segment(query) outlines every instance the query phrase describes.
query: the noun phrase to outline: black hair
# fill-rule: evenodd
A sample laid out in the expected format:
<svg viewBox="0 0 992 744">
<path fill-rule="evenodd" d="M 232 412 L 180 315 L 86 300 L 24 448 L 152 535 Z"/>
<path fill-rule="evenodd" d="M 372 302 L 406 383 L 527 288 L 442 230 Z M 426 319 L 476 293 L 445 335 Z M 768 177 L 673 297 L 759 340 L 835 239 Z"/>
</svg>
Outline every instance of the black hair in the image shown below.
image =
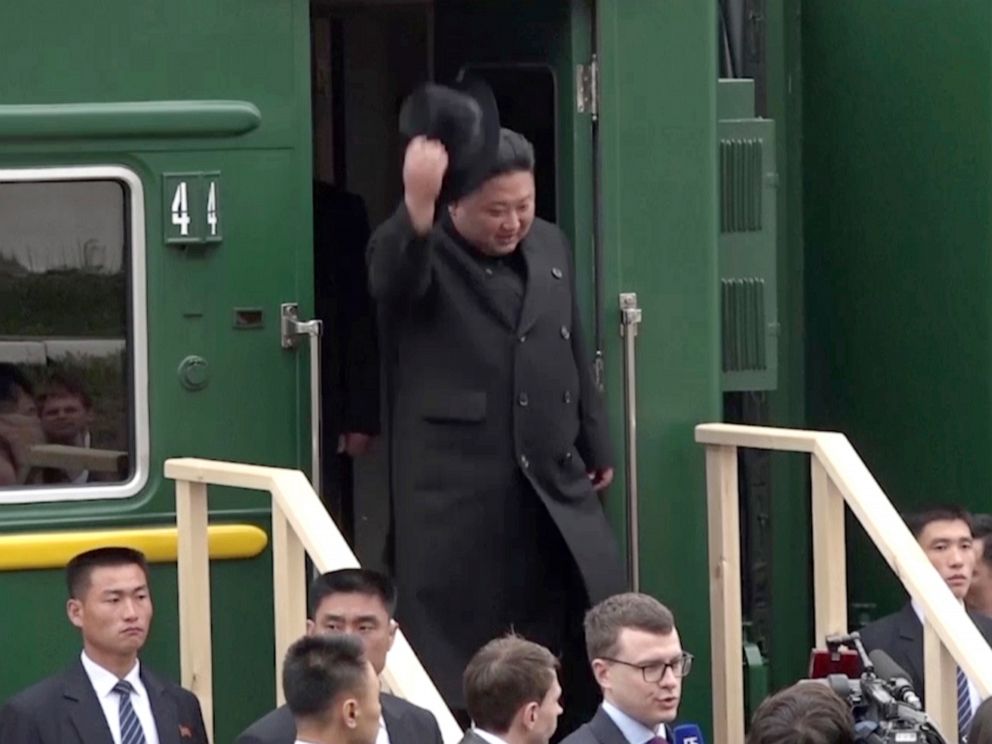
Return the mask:
<svg viewBox="0 0 992 744">
<path fill-rule="evenodd" d="M 487 173 L 486 180 L 504 174 L 522 171 L 534 172 L 535 163 L 535 154 L 533 146 L 522 134 L 503 127 L 500 131 L 499 143 L 496 158 Z"/>
<path fill-rule="evenodd" d="M 291 645 L 285 657 L 282 673 L 282 684 L 287 705 L 295 717 L 327 720 L 334 700 L 343 693 L 360 694 L 366 682 L 367 665 L 361 641 L 353 635 L 306 635 Z"/>
<path fill-rule="evenodd" d="M 93 549 L 77 555 L 67 563 L 65 575 L 69 598 L 80 599 L 89 586 L 91 573 L 95 568 L 134 565 L 139 566 L 145 575 L 147 581 L 149 573 L 146 557 L 143 553 L 132 548 L 116 546 L 110 546 Z"/>
<path fill-rule="evenodd" d="M 309 598 L 309 617 L 315 620 L 317 610 L 324 599 L 332 594 L 361 594 L 378 597 L 382 602 L 389 617 L 393 619 L 397 602 L 397 591 L 394 582 L 384 574 L 369 569 L 349 568 L 324 573 L 313 580 L 310 587 Z"/>
<path fill-rule="evenodd" d="M 970 531 L 972 527 L 972 516 L 963 506 L 952 504 L 942 504 L 928 507 L 920 511 L 906 515 L 905 521 L 914 537 L 918 539 L 926 527 L 931 523 L 937 521 L 961 521 L 968 525 Z"/>
<path fill-rule="evenodd" d="M 33 398 L 34 394 L 33 386 L 30 381 L 22 371 L 15 365 L 8 363 L 0 363 L 0 403 L 7 402 L 16 402 L 17 398 L 17 392 L 16 388 L 20 388 L 24 393 Z"/>
</svg>

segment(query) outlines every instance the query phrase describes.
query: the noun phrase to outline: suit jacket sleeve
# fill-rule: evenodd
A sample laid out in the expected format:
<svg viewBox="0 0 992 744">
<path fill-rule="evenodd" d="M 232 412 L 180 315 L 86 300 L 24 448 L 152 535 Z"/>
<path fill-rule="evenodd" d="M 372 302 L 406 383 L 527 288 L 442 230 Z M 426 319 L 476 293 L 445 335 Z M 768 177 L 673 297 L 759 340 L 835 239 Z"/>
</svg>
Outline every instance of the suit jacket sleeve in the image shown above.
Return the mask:
<svg viewBox="0 0 992 744">
<path fill-rule="evenodd" d="M 33 717 L 11 704 L 7 704 L 0 711 L 0 742 L 16 742 L 20 744 L 44 744 Z"/>
<path fill-rule="evenodd" d="M 192 693 L 182 688 L 181 708 L 183 725 L 186 725 L 187 720 L 192 726 L 193 730 L 193 736 L 191 740 L 191 744 L 209 744 L 201 709 L 198 698 Z"/>
<path fill-rule="evenodd" d="M 571 248 L 562 234 L 569 260 L 569 266 L 572 283 L 571 291 L 573 327 L 571 337 L 572 352 L 579 375 L 579 404 L 580 428 L 576 448 L 589 469 L 602 469 L 613 466 L 614 458 L 609 436 L 608 424 L 603 396 L 596 384 L 593 372 L 593 358 L 586 343 L 576 296 L 574 261 Z"/>
<path fill-rule="evenodd" d="M 379 226 L 373 234 L 369 243 L 367 254 L 369 273 L 369 285 L 372 297 L 378 302 L 397 303 L 407 303 L 426 295 L 432 279 L 430 245 L 430 236 L 418 236 L 414 229 L 405 205 L 402 201 L 394 214 Z"/>
</svg>

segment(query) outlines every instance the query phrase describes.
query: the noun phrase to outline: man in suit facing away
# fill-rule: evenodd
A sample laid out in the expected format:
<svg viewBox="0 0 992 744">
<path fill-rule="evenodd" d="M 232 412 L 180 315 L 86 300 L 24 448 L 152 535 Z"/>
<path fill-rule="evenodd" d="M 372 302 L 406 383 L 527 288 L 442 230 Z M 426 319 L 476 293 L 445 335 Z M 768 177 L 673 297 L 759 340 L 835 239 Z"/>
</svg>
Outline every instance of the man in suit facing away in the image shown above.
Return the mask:
<svg viewBox="0 0 992 744">
<path fill-rule="evenodd" d="M 311 582 L 307 636 L 332 635 L 351 635 L 359 639 L 376 674 L 381 675 L 398 626 L 393 618 L 396 606 L 396 589 L 392 581 L 380 573 L 365 569 L 344 569 L 323 574 Z M 441 734 L 434 716 L 428 711 L 392 695 L 381 693 L 382 709 L 376 744 L 442 744 Z M 247 728 L 236 740 L 236 744 L 293 744 L 297 734 L 291 709 L 285 705 L 270 712 Z"/>
<path fill-rule="evenodd" d="M 906 523 L 922 548 L 959 603 L 963 603 L 973 582 L 976 557 L 973 544 L 971 515 L 960 506 L 940 506 L 907 516 Z M 882 649 L 910 675 L 910 680 L 918 696 L 925 702 L 922 609 L 914 602 L 909 602 L 900 611 L 884 617 L 863 628 L 860 632 L 866 650 Z M 959 668 L 957 672 L 958 692 L 958 725 L 963 740 L 975 711 L 981 701 L 976 687 Z M 987 642 L 992 643 L 992 619 L 978 613 L 969 612 L 970 617 Z"/>
<path fill-rule="evenodd" d="M 366 657 L 361 642 L 352 636 L 317 636 L 303 636 L 291 646 L 285 657 L 282 674 L 283 690 L 296 727 L 295 744 L 374 744 L 379 728 L 380 708 L 378 676 Z"/>
<path fill-rule="evenodd" d="M 547 744 L 556 731 L 559 716 L 563 711 L 560 701 L 562 692 L 558 677 L 559 662 L 547 648 L 514 635 L 509 635 L 489 642 L 473 656 L 466 668 L 463 678 L 466 707 L 475 726 L 465 734 L 461 744 Z"/>
<path fill-rule="evenodd" d="M 672 741 L 670 725 L 676 718 L 680 701 L 682 680 L 690 671 L 693 657 L 683 650 L 671 611 L 651 596 L 635 593 L 625 593 L 610 597 L 593 607 L 586 615 L 585 626 L 587 650 L 594 675 L 603 693 L 603 701 L 593 718 L 565 739 L 563 744 L 658 744 Z"/>
<path fill-rule="evenodd" d="M 207 736 L 198 700 L 192 693 L 153 674 L 138 658 L 148 634 L 153 613 L 146 560 L 139 551 L 121 547 L 104 547 L 82 553 L 69 562 L 66 573 L 69 595 L 66 609 L 70 622 L 82 631 L 83 649 L 80 659 L 60 673 L 46 679 L 11 698 L 0 712 L 0 742 L 22 744 L 207 744 Z"/>
</svg>

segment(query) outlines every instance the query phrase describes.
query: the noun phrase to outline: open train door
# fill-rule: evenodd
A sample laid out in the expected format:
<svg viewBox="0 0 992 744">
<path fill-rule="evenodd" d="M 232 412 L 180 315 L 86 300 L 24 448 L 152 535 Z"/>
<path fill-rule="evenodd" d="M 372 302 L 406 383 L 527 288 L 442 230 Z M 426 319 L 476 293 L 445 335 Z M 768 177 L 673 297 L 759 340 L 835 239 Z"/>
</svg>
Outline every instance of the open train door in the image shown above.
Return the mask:
<svg viewBox="0 0 992 744">
<path fill-rule="evenodd" d="M 616 478 L 606 497 L 606 507 L 631 557 L 631 573 L 640 589 L 661 598 L 674 609 L 685 648 L 698 656 L 692 677 L 687 678 L 681 719 L 707 722 L 710 672 L 704 460 L 692 437 L 696 422 L 720 419 L 719 301 L 717 292 L 716 45 L 716 3 L 697 0 L 650 2 L 619 0 L 435 0 L 435 77 L 449 83 L 463 68 L 483 75 L 494 87 L 504 126 L 520 130 L 534 141 L 537 154 L 538 215 L 556 221 L 573 240 L 580 300 L 590 345 L 602 353 L 600 377 L 606 392 L 617 459 Z M 635 330 L 619 333 L 625 319 Z"/>
</svg>

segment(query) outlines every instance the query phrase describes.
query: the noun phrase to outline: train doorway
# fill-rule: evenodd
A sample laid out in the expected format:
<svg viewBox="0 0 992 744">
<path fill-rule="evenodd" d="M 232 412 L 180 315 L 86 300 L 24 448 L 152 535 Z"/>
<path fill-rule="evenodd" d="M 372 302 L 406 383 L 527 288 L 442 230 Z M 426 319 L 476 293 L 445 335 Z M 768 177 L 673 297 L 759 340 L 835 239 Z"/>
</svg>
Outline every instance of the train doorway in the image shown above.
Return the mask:
<svg viewBox="0 0 992 744">
<path fill-rule="evenodd" d="M 387 564 L 389 505 L 385 375 L 373 382 L 367 365 L 373 312 L 356 288 L 365 281 L 359 256 L 368 232 L 392 213 L 402 196 L 401 170 L 404 145 L 397 129 L 398 112 L 406 95 L 426 80 L 449 84 L 465 71 L 487 79 L 495 92 L 503 125 L 520 131 L 534 143 L 537 156 L 538 215 L 558 223 L 572 239 L 576 252 L 581 298 L 590 337 L 593 327 L 592 182 L 592 119 L 589 112 L 576 109 L 576 67 L 590 62 L 592 49 L 591 0 L 548 0 L 539 4 L 524 0 L 363 0 L 311 0 L 311 78 L 314 181 L 333 186 L 324 196 L 337 201 L 338 226 L 329 237 L 317 236 L 314 247 L 315 287 L 319 315 L 325 316 L 324 497 L 341 523 L 353 525 L 353 545 L 362 564 L 383 569 Z M 344 418 L 372 405 L 372 395 L 380 402 L 380 432 L 366 453 L 352 457 L 337 453 Z"/>
</svg>

